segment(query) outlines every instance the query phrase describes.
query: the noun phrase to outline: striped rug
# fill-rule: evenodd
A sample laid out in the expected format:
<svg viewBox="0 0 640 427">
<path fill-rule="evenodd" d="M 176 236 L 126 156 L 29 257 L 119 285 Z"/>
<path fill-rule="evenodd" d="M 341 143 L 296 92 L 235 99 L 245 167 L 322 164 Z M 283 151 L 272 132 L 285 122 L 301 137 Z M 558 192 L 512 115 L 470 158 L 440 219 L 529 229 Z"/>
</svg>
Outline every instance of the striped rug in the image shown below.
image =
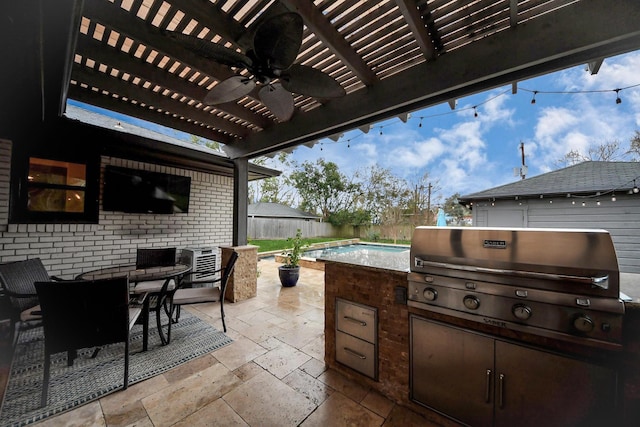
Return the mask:
<svg viewBox="0 0 640 427">
<path fill-rule="evenodd" d="M 11 371 L 0 413 L 0 426 L 24 426 L 67 411 L 122 389 L 124 372 L 124 344 L 115 344 L 103 347 L 95 358 L 91 358 L 93 350 L 87 349 L 80 352 L 72 367 L 67 366 L 66 353 L 60 353 L 52 356 L 48 406 L 40 408 L 43 374 L 44 346 L 42 327 L 21 332 L 12 363 Z M 229 344 L 232 340 L 209 324 L 183 310 L 178 323 L 172 325 L 171 342 L 166 346 L 161 345 L 155 325 L 155 315 L 150 322 L 148 351 L 142 353 L 142 326 L 136 325 L 132 331 L 130 345 L 129 385 L 151 378 L 179 365 Z"/>
</svg>

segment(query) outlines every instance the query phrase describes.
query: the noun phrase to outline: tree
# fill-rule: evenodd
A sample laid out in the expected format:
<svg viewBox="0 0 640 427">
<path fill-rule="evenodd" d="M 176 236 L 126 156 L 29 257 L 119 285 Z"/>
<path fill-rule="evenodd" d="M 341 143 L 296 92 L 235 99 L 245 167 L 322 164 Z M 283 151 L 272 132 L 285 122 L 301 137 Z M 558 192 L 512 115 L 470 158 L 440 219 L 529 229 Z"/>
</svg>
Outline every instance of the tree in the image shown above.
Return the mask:
<svg viewBox="0 0 640 427">
<path fill-rule="evenodd" d="M 254 181 L 249 184 L 249 201 L 255 203 L 259 202 L 284 204 L 290 206 L 294 199 L 293 190 L 289 183 L 289 179 L 286 174 L 281 176 L 272 177 Z M 286 168 L 290 165 L 288 158 L 288 153 L 280 152 L 276 160 L 279 165 Z M 251 161 L 257 165 L 265 166 L 268 161 L 268 157 L 260 157 Z"/>
<path fill-rule="evenodd" d="M 354 175 L 354 179 L 359 183 L 361 191 L 355 202 L 356 206 L 361 209 L 370 213 L 371 222 L 378 224 L 382 222 L 382 218 L 385 211 L 391 206 L 401 204 L 408 190 L 406 181 L 393 175 L 390 170 L 376 165 L 363 169 L 357 171 Z"/>
<path fill-rule="evenodd" d="M 630 147 L 627 153 L 631 158 L 632 161 L 638 161 L 640 158 L 640 131 L 636 130 L 634 136 L 631 138 L 630 143 Z"/>
<path fill-rule="evenodd" d="M 557 167 L 565 167 L 588 161 L 624 161 L 626 157 L 628 159 L 632 152 L 634 139 L 632 139 L 631 146 L 632 148 L 626 151 L 623 151 L 620 141 L 616 140 L 603 143 L 599 145 L 590 147 L 585 155 L 578 150 L 571 150 L 555 163 Z M 637 130 L 635 138 L 640 138 Z M 640 148 L 640 139 L 637 144 Z"/>
<path fill-rule="evenodd" d="M 466 208 L 457 202 L 460 197 L 460 193 L 456 193 L 446 199 L 444 205 L 444 209 L 447 214 L 455 219 L 458 224 L 462 224 L 465 216 L 470 214 L 470 210 Z"/>
<path fill-rule="evenodd" d="M 190 135 L 190 139 L 191 143 L 205 146 L 215 151 L 221 152 L 223 151 L 219 142 L 203 139 L 195 135 Z"/>
<path fill-rule="evenodd" d="M 337 164 L 319 158 L 315 164 L 307 161 L 298 166 L 290 176 L 291 183 L 296 190 L 301 199 L 300 208 L 313 213 L 320 213 L 324 219 L 328 220 L 331 214 L 344 210 L 348 210 L 352 208 L 357 195 L 360 194 L 360 187 L 357 183 L 351 182 L 339 171 Z"/>
</svg>

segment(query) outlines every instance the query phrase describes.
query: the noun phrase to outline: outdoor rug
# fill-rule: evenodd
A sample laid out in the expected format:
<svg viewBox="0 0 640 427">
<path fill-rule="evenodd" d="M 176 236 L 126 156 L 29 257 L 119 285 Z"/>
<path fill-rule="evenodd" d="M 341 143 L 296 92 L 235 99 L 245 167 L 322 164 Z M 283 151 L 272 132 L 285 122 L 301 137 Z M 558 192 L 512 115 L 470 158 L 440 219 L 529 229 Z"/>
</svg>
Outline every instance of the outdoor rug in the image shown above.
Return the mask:
<svg viewBox="0 0 640 427">
<path fill-rule="evenodd" d="M 67 366 L 66 353 L 52 354 L 48 406 L 40 408 L 43 374 L 44 348 L 43 331 L 41 327 L 22 332 L 19 337 L 0 414 L 0 426 L 24 426 L 64 412 L 122 389 L 124 377 L 124 343 L 104 346 L 95 358 L 91 358 L 93 349 L 78 350 L 78 357 L 71 368 Z M 148 351 L 142 353 L 142 325 L 137 325 L 131 330 L 129 372 L 129 385 L 151 378 L 190 360 L 222 347 L 233 341 L 226 335 L 183 309 L 179 322 L 172 325 L 170 345 L 162 346 L 155 325 L 155 316 L 150 316 Z"/>
</svg>

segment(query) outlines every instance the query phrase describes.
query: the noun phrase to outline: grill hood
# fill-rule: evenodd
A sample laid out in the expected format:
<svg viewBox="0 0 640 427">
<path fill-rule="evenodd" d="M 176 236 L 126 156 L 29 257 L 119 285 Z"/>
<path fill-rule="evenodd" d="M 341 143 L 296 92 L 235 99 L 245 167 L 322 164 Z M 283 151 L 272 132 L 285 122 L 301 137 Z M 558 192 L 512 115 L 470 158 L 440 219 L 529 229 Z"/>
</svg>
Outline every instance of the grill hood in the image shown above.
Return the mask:
<svg viewBox="0 0 640 427">
<path fill-rule="evenodd" d="M 442 269 L 446 269 L 448 275 L 456 275 L 462 278 L 477 278 L 477 274 L 490 275 L 492 281 L 511 285 L 516 284 L 548 290 L 619 298 L 619 272 L 616 254 L 610 235 L 606 230 L 592 229 L 501 228 L 469 227 L 425 227 L 415 228 L 410 250 L 411 272 L 438 274 Z"/>
</svg>

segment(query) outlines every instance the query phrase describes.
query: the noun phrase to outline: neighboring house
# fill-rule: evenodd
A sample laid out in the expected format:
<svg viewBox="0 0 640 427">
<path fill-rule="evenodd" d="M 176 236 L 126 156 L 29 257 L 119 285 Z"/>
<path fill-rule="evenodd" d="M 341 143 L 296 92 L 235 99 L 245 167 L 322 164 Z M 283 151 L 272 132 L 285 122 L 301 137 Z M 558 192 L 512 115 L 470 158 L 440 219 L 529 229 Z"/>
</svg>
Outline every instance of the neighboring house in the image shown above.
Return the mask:
<svg viewBox="0 0 640 427">
<path fill-rule="evenodd" d="M 603 162 L 589 161 L 520 181 L 460 197 L 458 202 L 471 208 L 473 213 L 473 225 L 483 227 L 577 228 L 589 228 L 604 229 L 610 232 L 614 243 L 621 272 L 640 273 L 640 171 L 640 162 Z"/>
<path fill-rule="evenodd" d="M 322 223 L 320 216 L 284 205 L 277 203 L 265 203 L 262 202 L 248 205 L 248 237 L 251 239 L 281 239 L 291 237 L 295 235 L 297 229 L 301 229 L 303 237 L 330 236 L 332 232 L 332 228 L 330 224 Z"/>
</svg>

